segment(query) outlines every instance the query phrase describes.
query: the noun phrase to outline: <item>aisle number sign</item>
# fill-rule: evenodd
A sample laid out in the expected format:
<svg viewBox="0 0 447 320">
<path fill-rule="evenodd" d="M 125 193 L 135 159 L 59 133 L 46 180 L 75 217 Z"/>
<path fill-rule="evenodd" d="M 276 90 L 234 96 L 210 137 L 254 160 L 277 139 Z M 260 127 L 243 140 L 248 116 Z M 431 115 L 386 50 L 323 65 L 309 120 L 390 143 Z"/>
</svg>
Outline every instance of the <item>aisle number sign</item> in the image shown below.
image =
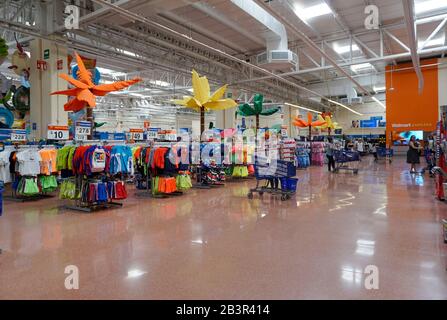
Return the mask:
<svg viewBox="0 0 447 320">
<path fill-rule="evenodd" d="M 131 139 L 135 141 L 140 141 L 144 140 L 144 130 L 142 129 L 130 129 Z"/>
<path fill-rule="evenodd" d="M 26 130 L 12 130 L 11 135 L 11 141 L 16 142 L 23 142 L 27 140 L 27 134 Z"/>
<path fill-rule="evenodd" d="M 47 138 L 50 140 L 68 140 L 69 138 L 69 130 L 68 126 L 48 125 L 48 129 Z"/>
<path fill-rule="evenodd" d="M 79 121 L 77 122 L 76 123 L 75 131 L 76 135 L 76 139 L 80 140 L 84 138 L 77 139 L 81 136 L 86 137 L 90 135 L 91 135 L 91 122 L 87 121 Z"/>
</svg>

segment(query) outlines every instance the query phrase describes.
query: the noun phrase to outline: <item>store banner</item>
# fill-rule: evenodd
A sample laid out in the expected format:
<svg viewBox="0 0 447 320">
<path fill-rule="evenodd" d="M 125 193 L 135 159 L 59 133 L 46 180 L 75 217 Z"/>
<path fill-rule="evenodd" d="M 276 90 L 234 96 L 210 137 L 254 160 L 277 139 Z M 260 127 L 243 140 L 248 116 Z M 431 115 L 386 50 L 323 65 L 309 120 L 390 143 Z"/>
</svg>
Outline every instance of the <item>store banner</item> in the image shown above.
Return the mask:
<svg viewBox="0 0 447 320">
<path fill-rule="evenodd" d="M 439 107 L 438 100 L 439 93 L 438 82 L 438 68 L 436 65 L 439 59 L 427 59 L 421 61 L 421 66 L 430 65 L 421 69 L 424 77 L 424 89 L 419 93 L 418 84 L 418 79 L 411 63 L 407 63 L 386 67 L 386 98 L 387 102 L 386 117 L 386 127 L 388 132 L 421 131 L 435 131 L 438 118 Z M 390 135 L 386 134 L 388 139 L 387 144 L 391 146 Z M 442 72 L 447 72 L 443 69 Z"/>
</svg>

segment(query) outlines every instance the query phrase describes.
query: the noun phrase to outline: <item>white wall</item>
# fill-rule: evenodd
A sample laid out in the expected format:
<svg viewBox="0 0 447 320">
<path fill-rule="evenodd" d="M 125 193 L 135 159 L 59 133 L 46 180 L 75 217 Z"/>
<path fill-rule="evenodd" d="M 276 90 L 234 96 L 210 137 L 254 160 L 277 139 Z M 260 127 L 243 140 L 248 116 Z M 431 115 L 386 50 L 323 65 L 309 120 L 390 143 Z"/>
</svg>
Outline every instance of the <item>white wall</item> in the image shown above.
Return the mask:
<svg viewBox="0 0 447 320">
<path fill-rule="evenodd" d="M 382 134 L 385 134 L 385 128 L 352 128 L 352 120 L 367 120 L 374 116 L 382 116 L 385 121 L 386 119 L 386 112 L 384 108 L 374 101 L 370 103 L 366 103 L 357 106 L 353 106 L 352 109 L 363 114 L 362 116 L 355 114 L 348 110 L 338 106 L 334 116 L 335 120 L 343 129 L 343 134 L 354 135 Z"/>
</svg>

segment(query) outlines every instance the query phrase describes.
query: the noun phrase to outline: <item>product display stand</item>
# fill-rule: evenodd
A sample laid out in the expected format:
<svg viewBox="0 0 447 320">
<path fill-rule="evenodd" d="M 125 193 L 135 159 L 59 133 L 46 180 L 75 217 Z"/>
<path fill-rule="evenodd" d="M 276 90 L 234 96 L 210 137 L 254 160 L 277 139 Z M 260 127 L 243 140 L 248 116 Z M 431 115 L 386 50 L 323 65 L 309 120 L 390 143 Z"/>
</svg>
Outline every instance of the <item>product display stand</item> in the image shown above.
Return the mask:
<svg viewBox="0 0 447 320">
<path fill-rule="evenodd" d="M 77 211 L 82 212 L 90 213 L 96 211 L 112 208 L 119 208 L 123 206 L 123 204 L 121 203 L 110 201 L 103 203 L 83 203 L 80 199 L 76 199 L 74 205 L 67 205 L 63 206 L 64 209 Z M 77 176 L 76 179 L 77 183 L 76 184 L 77 186 L 81 186 L 84 180 L 84 176 Z"/>
<path fill-rule="evenodd" d="M 53 198 L 54 196 L 45 192 L 41 192 L 37 194 L 28 196 L 23 196 L 18 194 L 17 192 L 13 187 L 11 193 L 12 194 L 4 196 L 5 200 L 16 202 L 20 202 L 35 201 L 43 199 Z M 14 149 L 17 151 L 27 149 L 36 149 L 40 150 L 45 148 L 46 149 L 54 149 L 53 145 L 50 146 L 46 145 L 15 145 Z M 12 174 L 12 181 L 14 181 L 19 177 L 16 174 Z M 28 177 L 30 178 L 34 178 L 34 176 L 32 177 Z"/>
<path fill-rule="evenodd" d="M 25 196 L 19 196 L 16 191 L 13 188 L 10 195 L 8 195 L 4 196 L 4 199 L 13 202 L 22 202 L 20 203 L 31 201 L 35 201 L 43 199 L 53 198 L 55 196 L 48 194 L 44 193 L 40 193 L 32 196 L 23 197 Z M 15 179 L 15 177 L 12 178 Z"/>
<path fill-rule="evenodd" d="M 138 181 L 144 181 L 145 185 L 145 189 L 141 188 L 140 191 L 135 192 L 135 196 L 140 197 L 166 198 L 184 195 L 183 191 L 163 192 L 153 190 L 153 185 L 154 179 L 161 178 L 172 178 L 177 177 L 178 173 L 178 168 L 173 171 L 165 172 L 160 168 L 152 166 L 151 163 L 147 162 L 148 163 L 144 163 L 144 168 L 143 173 L 139 172 L 144 178 Z M 163 140 L 165 141 L 159 141 L 152 143 L 150 147 L 152 152 L 156 152 L 155 150 L 158 148 L 167 148 L 172 150 L 168 151 L 171 152 L 174 147 L 178 146 L 178 142 Z M 169 152 L 165 156 L 169 157 Z"/>
<path fill-rule="evenodd" d="M 124 205 L 120 202 L 115 202 L 115 196 L 112 197 L 108 189 L 106 198 L 103 193 L 100 201 L 99 199 L 100 192 L 99 185 L 100 183 L 104 184 L 112 183 L 112 190 L 115 190 L 115 183 L 119 182 L 124 185 L 125 177 L 129 172 L 127 171 L 105 171 L 103 168 L 102 171 L 90 172 L 86 176 L 86 172 L 79 171 L 74 175 L 75 193 L 74 191 L 75 197 L 65 198 L 74 201 L 74 205 L 67 205 L 63 206 L 64 209 L 90 213 L 96 211 L 112 208 L 119 208 Z M 85 142 L 79 141 L 74 144 L 79 147 L 84 146 L 95 146 L 102 150 L 107 147 L 128 147 L 123 141 L 105 140 L 90 140 Z M 97 184 L 93 199 L 88 190 L 90 184 Z M 92 158 L 91 163 L 95 159 L 101 159 L 101 156 L 96 157 L 92 154 Z M 122 161 L 121 158 L 114 158 L 117 161 Z M 123 157 L 120 150 L 117 154 Z M 95 160 L 100 163 L 106 160 Z M 126 164 L 122 164 L 122 168 L 126 168 Z M 113 160 L 114 155 L 112 150 L 111 156 Z M 127 195 L 123 198 L 119 198 L 119 200 L 124 199 Z"/>
</svg>

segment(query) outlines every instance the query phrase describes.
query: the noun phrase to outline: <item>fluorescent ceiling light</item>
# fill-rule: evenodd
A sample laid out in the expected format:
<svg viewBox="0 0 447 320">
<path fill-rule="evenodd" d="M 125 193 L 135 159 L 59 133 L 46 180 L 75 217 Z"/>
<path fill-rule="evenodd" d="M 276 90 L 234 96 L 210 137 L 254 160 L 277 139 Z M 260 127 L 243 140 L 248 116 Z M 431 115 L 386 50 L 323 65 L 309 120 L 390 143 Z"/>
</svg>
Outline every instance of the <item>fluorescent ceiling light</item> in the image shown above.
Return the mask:
<svg viewBox="0 0 447 320">
<path fill-rule="evenodd" d="M 362 116 L 364 115 L 360 113 L 340 103 L 330 99 L 326 99 L 327 101 L 337 105 L 346 109 L 354 113 L 355 114 Z"/>
<path fill-rule="evenodd" d="M 167 87 L 171 86 L 171 84 L 167 82 L 159 80 L 151 80 L 148 82 L 157 86 L 163 87 Z"/>
<path fill-rule="evenodd" d="M 306 21 L 316 17 L 324 15 L 333 13 L 329 6 L 324 2 L 323 3 L 305 8 L 299 6 L 295 6 L 295 12 L 297 16 L 301 19 Z"/>
<path fill-rule="evenodd" d="M 386 91 L 386 87 L 384 86 L 374 86 L 373 89 L 375 92 L 382 92 Z"/>
<path fill-rule="evenodd" d="M 101 74 L 115 76 L 119 77 L 120 76 L 125 76 L 126 74 L 122 72 L 120 72 L 110 69 L 99 67 L 97 67 L 97 68 L 100 73 Z"/>
<path fill-rule="evenodd" d="M 137 54 L 136 53 L 125 50 L 121 50 L 122 53 L 129 56 L 136 57 L 137 57 Z"/>
<path fill-rule="evenodd" d="M 379 100 L 375 97 L 372 97 L 372 99 L 385 109 L 386 109 L 386 105 L 384 104 Z"/>
<path fill-rule="evenodd" d="M 373 68 L 372 64 L 368 63 L 365 63 L 361 64 L 353 65 L 350 67 L 352 71 L 357 72 L 361 70 L 371 69 Z"/>
<path fill-rule="evenodd" d="M 322 114 L 322 112 L 318 111 L 308 108 L 292 104 L 288 103 L 285 103 L 285 105 L 296 108 L 312 112 L 318 114 Z"/>
<path fill-rule="evenodd" d="M 351 46 L 349 45 L 345 46 L 341 46 L 337 44 L 334 44 L 333 47 L 335 51 L 339 54 L 345 54 L 350 52 L 351 50 Z M 352 44 L 352 50 L 353 52 L 358 51 L 360 51 L 360 49 L 357 44 Z"/>
<path fill-rule="evenodd" d="M 424 47 L 426 48 L 428 47 L 443 46 L 445 43 L 445 35 L 442 35 L 444 36 L 434 39 L 432 39 L 426 43 Z M 418 43 L 418 48 L 422 48 L 422 47 L 425 42 L 425 40 L 419 40 Z"/>
<path fill-rule="evenodd" d="M 418 14 L 429 12 L 437 10 L 444 8 L 447 8 L 447 0 L 427 0 L 425 1 L 415 1 L 415 13 Z"/>
</svg>

